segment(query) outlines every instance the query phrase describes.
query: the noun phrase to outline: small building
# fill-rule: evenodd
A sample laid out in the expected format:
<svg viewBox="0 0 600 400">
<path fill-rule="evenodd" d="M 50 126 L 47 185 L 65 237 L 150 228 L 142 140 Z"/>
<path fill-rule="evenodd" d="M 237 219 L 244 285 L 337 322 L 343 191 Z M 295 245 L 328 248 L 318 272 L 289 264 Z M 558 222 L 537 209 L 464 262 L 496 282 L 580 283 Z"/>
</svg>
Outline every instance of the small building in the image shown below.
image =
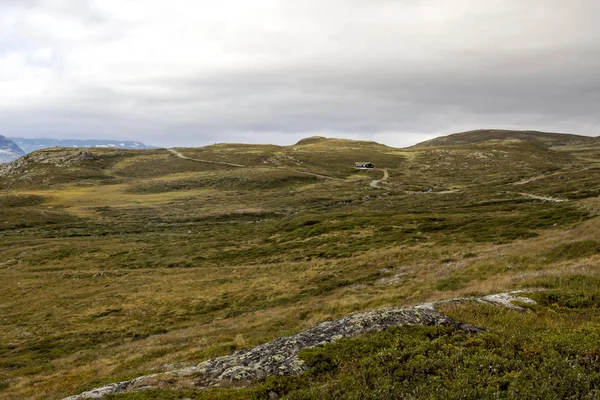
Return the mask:
<svg viewBox="0 0 600 400">
<path fill-rule="evenodd" d="M 374 164 L 369 162 L 355 162 L 355 168 L 360 169 L 370 169 L 374 168 Z"/>
</svg>

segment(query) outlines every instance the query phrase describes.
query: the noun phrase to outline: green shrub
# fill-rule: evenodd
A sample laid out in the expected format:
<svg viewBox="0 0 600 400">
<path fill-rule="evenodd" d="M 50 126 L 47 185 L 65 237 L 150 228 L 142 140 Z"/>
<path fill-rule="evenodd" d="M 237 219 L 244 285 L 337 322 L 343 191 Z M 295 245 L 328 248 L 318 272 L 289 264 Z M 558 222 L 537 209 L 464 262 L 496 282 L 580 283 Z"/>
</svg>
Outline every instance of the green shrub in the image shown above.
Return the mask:
<svg viewBox="0 0 600 400">
<path fill-rule="evenodd" d="M 600 242 L 592 240 L 585 240 L 583 241 L 578 241 L 561 245 L 554 248 L 546 256 L 550 262 L 562 261 L 580 258 L 587 257 L 600 253 Z"/>
<path fill-rule="evenodd" d="M 435 285 L 436 289 L 442 291 L 452 291 L 460 289 L 464 287 L 468 284 L 471 279 L 464 277 L 449 277 L 451 278 L 442 279 L 438 281 Z"/>
</svg>

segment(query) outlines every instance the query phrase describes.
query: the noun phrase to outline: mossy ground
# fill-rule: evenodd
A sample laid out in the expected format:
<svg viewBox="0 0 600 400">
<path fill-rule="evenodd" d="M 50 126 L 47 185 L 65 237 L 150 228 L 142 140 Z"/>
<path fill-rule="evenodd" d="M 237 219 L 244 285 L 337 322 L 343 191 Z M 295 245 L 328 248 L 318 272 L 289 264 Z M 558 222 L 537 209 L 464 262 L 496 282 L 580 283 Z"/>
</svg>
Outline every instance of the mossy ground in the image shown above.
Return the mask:
<svg viewBox="0 0 600 400">
<path fill-rule="evenodd" d="M 303 351 L 301 357 L 311 369 L 300 377 L 274 377 L 248 388 L 199 390 L 157 390 L 133 394 L 109 396 L 108 399 L 139 400 L 177 398 L 214 399 L 266 399 L 275 398 L 288 399 L 477 399 L 488 398 L 525 399 L 534 398 L 553 399 L 576 398 L 594 399 L 600 395 L 600 347 L 600 322 L 597 317 L 600 304 L 600 278 L 576 275 L 564 280 L 552 279 L 530 283 L 548 287 L 549 291 L 530 295 L 538 301 L 537 305 L 528 307 L 527 313 L 478 304 L 447 305 L 444 311 L 461 320 L 488 328 L 484 333 L 471 334 L 444 327 L 416 327 L 398 328 Z"/>
<path fill-rule="evenodd" d="M 467 306 L 449 310 L 457 319 L 487 327 L 489 332 L 474 337 L 439 329 L 393 330 L 306 353 L 315 370 L 304 377 L 269 380 L 251 388 L 205 392 L 166 390 L 137 394 L 135 398 L 252 398 L 274 391 L 292 398 L 311 398 L 377 396 L 458 397 L 462 381 L 466 396 L 516 395 L 515 386 L 540 395 L 548 393 L 525 385 L 527 378 L 550 385 L 549 366 L 565 354 L 552 350 L 576 340 L 584 343 L 571 354 L 579 361 L 574 371 L 586 371 L 586 379 L 574 382 L 576 393 L 594 393 L 594 367 L 581 361 L 598 349 L 591 344 L 598 327 L 593 279 L 598 275 L 600 228 L 595 218 L 600 207 L 589 170 L 595 166 L 593 147 L 550 149 L 535 145 L 492 144 L 400 150 L 366 142 L 313 140 L 290 147 L 222 145 L 180 150 L 188 157 L 248 165 L 245 169 L 182 160 L 163 150 L 135 151 L 91 150 L 94 157 L 59 166 L 33 159 L 22 172 L 2 178 L 0 198 L 0 398 L 61 398 L 102 384 L 169 369 L 179 363 L 194 363 L 273 339 L 355 311 L 538 285 L 554 288 L 537 308 L 526 314 Z M 372 179 L 379 179 L 382 171 L 356 172 L 352 167 L 354 161 L 370 161 L 390 171 L 389 183 L 379 190 L 368 186 Z M 471 386 L 481 359 L 493 364 L 497 358 L 500 372 L 490 372 L 484 387 Z M 518 342 L 539 343 L 537 360 L 508 350 Z M 565 203 L 546 202 L 519 195 L 525 192 L 574 199 Z M 562 360 L 554 372 L 567 374 L 556 393 L 573 377 Z M 441 359 L 439 365 L 428 365 L 413 348 Z M 318 179 L 298 172 L 309 172 L 335 177 L 342 180 Z M 538 375 L 524 367 L 527 359 L 542 369 Z M 413 370 L 416 377 L 403 384 L 399 377 Z M 448 364 L 465 362 L 457 371 L 445 371 Z M 533 186 L 511 184 L 534 177 Z M 49 158 L 60 149 L 37 153 Z M 547 178 L 559 172 L 570 179 Z M 399 360 L 410 360 L 407 371 Z M 388 392 L 363 389 L 379 387 Z"/>
</svg>

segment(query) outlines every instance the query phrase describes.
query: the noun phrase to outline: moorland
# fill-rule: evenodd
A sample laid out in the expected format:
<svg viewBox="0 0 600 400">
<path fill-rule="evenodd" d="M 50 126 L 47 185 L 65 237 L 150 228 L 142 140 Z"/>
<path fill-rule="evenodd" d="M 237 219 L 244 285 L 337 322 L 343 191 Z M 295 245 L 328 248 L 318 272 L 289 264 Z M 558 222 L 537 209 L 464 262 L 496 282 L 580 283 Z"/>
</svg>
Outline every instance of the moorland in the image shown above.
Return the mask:
<svg viewBox="0 0 600 400">
<path fill-rule="evenodd" d="M 600 138 L 524 131 L 481 130 L 452 135 L 402 149 L 364 141 L 311 137 L 289 146 L 220 144 L 198 148 L 133 150 L 98 148 L 84 149 L 53 148 L 36 151 L 0 168 L 0 399 L 58 399 L 109 383 L 184 366 L 252 347 L 355 312 L 391 306 L 407 306 L 448 298 L 477 296 L 520 289 L 544 289 L 527 295 L 537 301 L 524 312 L 470 303 L 445 306 L 443 311 L 457 320 L 484 328 L 483 333 L 469 334 L 447 327 L 396 328 L 307 350 L 300 354 L 311 369 L 301 376 L 280 377 L 205 390 L 183 380 L 143 392 L 108 396 L 115 399 L 378 398 L 591 398 L 600 397 L 600 221 Z M 375 163 L 372 170 L 354 169 L 356 161 Z"/>
</svg>

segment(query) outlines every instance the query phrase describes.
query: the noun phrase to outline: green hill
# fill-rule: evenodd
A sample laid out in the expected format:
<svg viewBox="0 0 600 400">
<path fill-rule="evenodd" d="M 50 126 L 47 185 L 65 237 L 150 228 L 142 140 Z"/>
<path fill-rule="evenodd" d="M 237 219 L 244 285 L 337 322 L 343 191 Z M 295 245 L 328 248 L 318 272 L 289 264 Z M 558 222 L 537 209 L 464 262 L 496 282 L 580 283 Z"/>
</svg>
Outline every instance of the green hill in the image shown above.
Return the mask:
<svg viewBox="0 0 600 400">
<path fill-rule="evenodd" d="M 0 399 L 59 399 L 114 382 L 185 368 L 234 353 L 268 343 L 289 343 L 279 337 L 295 335 L 354 313 L 389 307 L 408 307 L 449 298 L 474 298 L 522 289 L 544 289 L 523 294 L 537 303 L 524 303 L 525 311 L 499 307 L 489 302 L 455 302 L 438 307 L 457 324 L 402 327 L 340 340 L 324 337 L 322 345 L 299 353 L 307 372 L 296 376 L 261 377 L 256 381 L 246 381 L 240 365 L 226 372 L 231 379 L 207 389 L 209 371 L 144 381 L 152 390 L 111 395 L 113 399 L 498 398 L 595 398 L 600 392 L 598 369 L 600 249 L 600 151 L 595 138 L 531 132 L 479 131 L 445 137 L 403 150 L 371 142 L 313 137 L 289 146 L 224 144 L 195 148 L 134 150 L 98 148 L 82 150 L 65 148 L 39 150 L 0 167 Z M 348 328 L 365 333 L 363 321 L 348 319 Z M 355 161 L 374 162 L 374 170 L 355 170 Z M 422 315 L 412 309 L 399 313 L 414 323 Z M 386 327 L 390 310 L 376 314 Z M 266 364 L 280 362 L 278 353 L 270 354 Z"/>
<path fill-rule="evenodd" d="M 553 133 L 534 131 L 494 130 L 488 129 L 481 129 L 479 130 L 469 131 L 436 138 L 414 145 L 416 147 L 455 146 L 477 144 L 493 140 L 498 141 L 516 140 L 523 141 L 546 147 L 569 146 L 576 146 L 588 144 L 598 144 L 598 139 L 594 137 L 559 133 Z"/>
</svg>

